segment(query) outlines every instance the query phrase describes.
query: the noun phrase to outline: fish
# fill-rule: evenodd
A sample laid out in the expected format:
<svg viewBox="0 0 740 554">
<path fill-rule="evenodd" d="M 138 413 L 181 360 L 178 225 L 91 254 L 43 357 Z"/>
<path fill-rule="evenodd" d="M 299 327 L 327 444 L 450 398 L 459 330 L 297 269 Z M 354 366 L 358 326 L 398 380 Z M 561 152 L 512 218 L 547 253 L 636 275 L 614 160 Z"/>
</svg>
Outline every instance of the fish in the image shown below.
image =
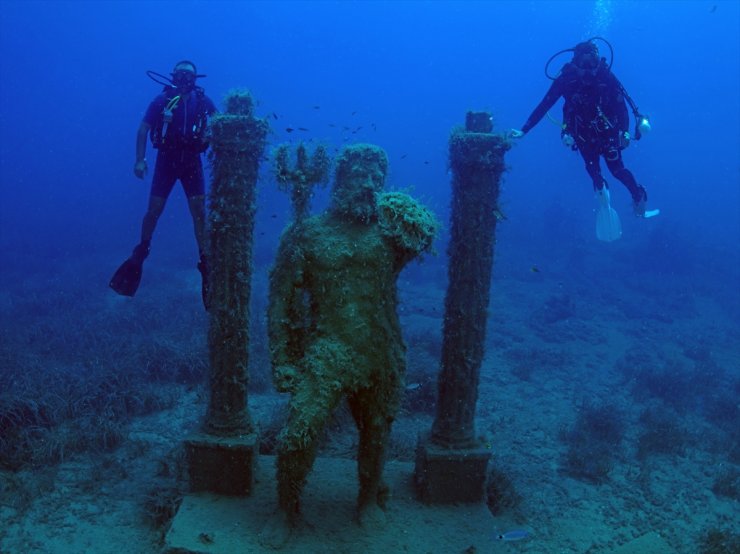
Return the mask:
<svg viewBox="0 0 740 554">
<path fill-rule="evenodd" d="M 291 133 L 296 129 L 289 127 L 288 126 L 285 130 L 286 132 Z"/>
<path fill-rule="evenodd" d="M 309 131 L 309 129 L 307 128 L 302 127 L 298 127 L 298 130 L 301 131 Z"/>
<path fill-rule="evenodd" d="M 273 119 L 277 120 L 278 119 L 278 115 L 274 112 L 271 113 L 273 114 L 271 114 L 273 118 Z"/>
<path fill-rule="evenodd" d="M 534 264 L 531 268 L 531 271 L 534 273 L 539 273 L 540 271 L 540 269 L 536 266 Z"/>
<path fill-rule="evenodd" d="M 717 6 L 716 4 L 711 7 L 713 8 L 711 8 L 709 13 L 713 13 L 717 10 Z"/>
<path fill-rule="evenodd" d="M 313 108 L 315 110 L 319 110 L 320 108 L 320 106 L 318 105 L 314 105 Z"/>
<path fill-rule="evenodd" d="M 424 162 L 425 165 L 428 165 L 429 163 L 428 159 L 427 161 L 426 159 Z"/>
<path fill-rule="evenodd" d="M 407 153 L 406 155 L 405 153 L 401 155 L 400 159 L 405 159 L 407 157 Z"/>
<path fill-rule="evenodd" d="M 353 116 L 358 112 L 356 111 L 354 111 L 350 114 Z"/>
<path fill-rule="evenodd" d="M 521 529 L 515 529 L 496 535 L 496 539 L 507 542 L 516 541 L 528 538 L 530 535 L 529 531 Z"/>
<path fill-rule="evenodd" d="M 371 126 L 374 131 L 377 131 L 376 124 L 372 123 Z"/>
</svg>

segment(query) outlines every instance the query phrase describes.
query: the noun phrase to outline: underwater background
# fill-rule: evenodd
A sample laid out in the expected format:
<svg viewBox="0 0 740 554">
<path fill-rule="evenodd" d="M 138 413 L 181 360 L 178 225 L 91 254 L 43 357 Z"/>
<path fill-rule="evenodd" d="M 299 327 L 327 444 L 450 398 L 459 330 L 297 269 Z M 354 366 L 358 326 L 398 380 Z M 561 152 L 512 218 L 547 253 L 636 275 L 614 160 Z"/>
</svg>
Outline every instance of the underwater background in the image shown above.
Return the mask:
<svg viewBox="0 0 740 554">
<path fill-rule="evenodd" d="M 231 87 L 249 88 L 272 129 L 258 187 L 252 299 L 251 410 L 263 429 L 260 451 L 273 454 L 286 400 L 272 389 L 265 331 L 267 276 L 282 229 L 290 220 L 289 198 L 276 187 L 269 150 L 284 142 L 326 143 L 334 156 L 345 143 L 368 142 L 384 147 L 390 161 L 387 188 L 407 191 L 449 221 L 448 137 L 470 109 L 491 111 L 496 133 L 520 127 L 551 85 L 543 70 L 549 56 L 597 34 L 614 46 L 613 71 L 651 122 L 652 132 L 628 147 L 623 158 L 662 215 L 648 220 L 633 218 L 628 192 L 604 170 L 624 231 L 621 240 L 606 244 L 595 239 L 595 198 L 580 156 L 562 145 L 557 127 L 544 120 L 508 152 L 494 264 L 486 355 L 481 372 L 477 427 L 492 445 L 490 544 L 476 545 L 479 552 L 604 552 L 651 532 L 659 533 L 674 552 L 740 552 L 740 1 L 404 2 L 45 2 L 1 0 L 0 10 L 0 552 L 121 552 L 153 552 L 184 490 L 180 444 L 206 410 L 207 315 L 202 308 L 195 239 L 182 188 L 177 184 L 155 234 L 136 298 L 119 297 L 107 287 L 111 275 L 138 241 L 156 154 L 149 148 L 150 173 L 143 182 L 133 176 L 135 134 L 147 105 L 162 88 L 144 75 L 147 69 L 168 75 L 176 61 L 190 59 L 206 77 L 198 82 L 217 105 Z M 417 432 L 429 429 L 434 412 L 446 270 L 447 225 L 435 244 L 436 254 L 408 268 L 400 277 L 401 319 L 408 348 L 407 386 L 402 412 L 394 426 L 392 459 L 412 461 Z M 350 416 L 339 412 L 320 455 L 352 458 L 355 430 Z M 494 536 L 510 528 L 526 528 L 531 534 L 523 541 L 501 544 Z M 314 212 L 326 207 L 324 190 L 314 200 Z"/>
</svg>

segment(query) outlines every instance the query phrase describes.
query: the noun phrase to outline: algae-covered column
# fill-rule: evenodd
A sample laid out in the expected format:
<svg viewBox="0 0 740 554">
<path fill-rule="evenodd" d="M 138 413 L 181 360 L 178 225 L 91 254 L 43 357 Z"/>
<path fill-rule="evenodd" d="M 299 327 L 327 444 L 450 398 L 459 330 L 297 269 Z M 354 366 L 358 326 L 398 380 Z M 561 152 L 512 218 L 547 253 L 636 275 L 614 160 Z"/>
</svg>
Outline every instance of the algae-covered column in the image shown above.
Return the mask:
<svg viewBox="0 0 740 554">
<path fill-rule="evenodd" d="M 249 311 L 256 184 L 260 159 L 263 153 L 268 126 L 265 120 L 255 118 L 253 113 L 254 101 L 247 91 L 232 91 L 227 96 L 225 113 L 215 115 L 210 122 L 212 178 L 209 221 L 209 288 L 206 292 L 210 318 L 208 340 L 210 364 L 210 396 L 203 432 L 189 439 L 187 445 L 191 488 L 229 494 L 248 494 L 251 490 L 257 438 L 248 410 L 247 400 L 249 329 Z"/>
<path fill-rule="evenodd" d="M 445 303 L 442 352 L 437 411 L 430 437 L 421 440 L 417 453 L 416 480 L 421 498 L 429 502 L 452 502 L 479 501 L 482 497 L 487 464 L 491 453 L 476 438 L 474 421 L 481 363 L 483 358 L 494 249 L 501 175 L 504 170 L 504 154 L 510 146 L 503 137 L 493 134 L 490 114 L 483 112 L 468 112 L 465 129 L 453 132 L 450 139 L 450 164 L 452 171 L 452 199 L 448 269 L 449 280 Z"/>
</svg>

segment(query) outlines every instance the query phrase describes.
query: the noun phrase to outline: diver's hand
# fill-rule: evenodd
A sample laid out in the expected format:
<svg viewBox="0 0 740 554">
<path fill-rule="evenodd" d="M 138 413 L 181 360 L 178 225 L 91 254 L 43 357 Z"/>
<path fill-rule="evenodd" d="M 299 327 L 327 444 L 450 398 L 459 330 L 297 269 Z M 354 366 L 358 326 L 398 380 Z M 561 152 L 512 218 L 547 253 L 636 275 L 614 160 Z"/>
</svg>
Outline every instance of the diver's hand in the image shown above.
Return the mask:
<svg viewBox="0 0 740 554">
<path fill-rule="evenodd" d="M 631 139 L 631 134 L 627 131 L 625 131 L 619 134 L 619 147 L 620 149 L 624 149 L 628 147 L 630 143 Z"/>
<path fill-rule="evenodd" d="M 523 131 L 516 129 L 511 129 L 508 134 L 509 138 L 518 139 L 524 137 L 525 133 Z"/>
<path fill-rule="evenodd" d="M 299 369 L 294 366 L 286 365 L 280 365 L 273 368 L 273 382 L 278 392 L 291 392 L 295 389 L 300 374 Z"/>
<path fill-rule="evenodd" d="M 136 162 L 134 168 L 134 173 L 137 178 L 143 179 L 147 173 L 148 167 L 146 159 L 143 159 Z"/>
</svg>

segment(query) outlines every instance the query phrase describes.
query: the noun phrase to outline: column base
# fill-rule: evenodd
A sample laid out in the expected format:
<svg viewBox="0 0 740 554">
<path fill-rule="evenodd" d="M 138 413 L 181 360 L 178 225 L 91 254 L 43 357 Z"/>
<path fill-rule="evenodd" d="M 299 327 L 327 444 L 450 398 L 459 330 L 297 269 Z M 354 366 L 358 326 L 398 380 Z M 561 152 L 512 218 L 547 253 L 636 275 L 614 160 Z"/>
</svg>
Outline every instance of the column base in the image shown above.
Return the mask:
<svg viewBox="0 0 740 554">
<path fill-rule="evenodd" d="M 256 433 L 231 437 L 223 437 L 200 432 L 194 434 L 184 440 L 191 492 L 210 492 L 218 494 L 247 496 L 251 494 L 254 481 L 256 458 L 258 454 L 258 438 Z"/>
<path fill-rule="evenodd" d="M 463 449 L 450 449 L 436 445 L 427 437 L 422 437 L 417 446 L 414 478 L 418 497 L 422 502 L 433 504 L 462 503 L 482 502 L 484 496 L 488 462 L 491 456 L 491 451 L 481 445 Z"/>
</svg>

